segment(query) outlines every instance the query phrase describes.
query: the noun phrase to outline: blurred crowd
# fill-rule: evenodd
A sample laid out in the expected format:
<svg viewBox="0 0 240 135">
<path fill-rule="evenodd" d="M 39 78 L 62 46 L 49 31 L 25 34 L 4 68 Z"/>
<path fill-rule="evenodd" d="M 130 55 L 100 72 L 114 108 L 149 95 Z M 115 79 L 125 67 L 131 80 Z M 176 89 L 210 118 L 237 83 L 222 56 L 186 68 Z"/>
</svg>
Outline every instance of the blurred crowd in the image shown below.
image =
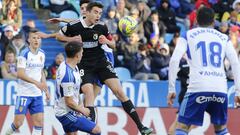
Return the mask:
<svg viewBox="0 0 240 135">
<path fill-rule="evenodd" d="M 198 9 L 204 6 L 211 7 L 215 10 L 215 28 L 223 33 L 227 34 L 232 42 L 240 57 L 239 43 L 240 39 L 240 0 L 157 0 L 96 0 L 101 2 L 105 5 L 104 12 L 102 19 L 106 24 L 116 43 L 116 47 L 114 51 L 115 61 L 115 67 L 126 67 L 130 72 L 133 79 L 142 80 L 168 80 L 168 68 L 170 59 L 179 37 L 184 35 L 188 29 L 191 29 L 197 26 L 196 19 L 197 9 Z M 0 0 L 0 26 L 1 30 L 0 37 L 0 62 L 1 68 L 0 77 L 7 79 L 16 79 L 16 56 L 18 56 L 21 50 L 27 46 L 26 38 L 30 28 L 36 28 L 34 20 L 28 19 L 25 24 L 22 24 L 21 0 Z M 64 11 L 69 10 L 75 13 L 80 17 L 81 15 L 80 9 L 86 8 L 81 5 L 82 0 L 39 0 L 39 3 L 34 3 L 35 7 L 51 11 L 51 17 L 58 17 Z M 127 37 L 121 34 L 118 29 L 118 21 L 123 17 L 129 15 L 133 17 L 138 21 L 138 26 L 135 32 L 131 36 Z M 48 79 L 55 79 L 56 71 L 59 65 L 64 59 L 64 54 L 60 51 L 56 56 L 55 60 L 52 65 L 46 68 L 46 74 Z M 229 80 L 233 79 L 229 62 L 225 59 L 225 67 L 227 72 L 227 76 Z M 166 37 L 168 34 L 172 35 L 170 42 L 167 42 Z M 185 57 L 183 57 L 180 65 L 186 63 Z"/>
</svg>

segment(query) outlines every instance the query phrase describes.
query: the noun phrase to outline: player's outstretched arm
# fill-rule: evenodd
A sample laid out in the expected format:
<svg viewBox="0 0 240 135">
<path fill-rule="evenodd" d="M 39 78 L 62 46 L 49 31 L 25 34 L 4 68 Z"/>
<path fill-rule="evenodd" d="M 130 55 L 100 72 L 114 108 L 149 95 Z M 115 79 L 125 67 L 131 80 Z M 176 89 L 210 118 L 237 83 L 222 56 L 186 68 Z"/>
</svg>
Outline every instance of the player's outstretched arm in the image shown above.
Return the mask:
<svg viewBox="0 0 240 135">
<path fill-rule="evenodd" d="M 68 23 L 76 20 L 72 19 L 60 18 L 52 18 L 47 20 L 47 21 L 51 23 L 58 23 L 63 22 Z"/>
</svg>

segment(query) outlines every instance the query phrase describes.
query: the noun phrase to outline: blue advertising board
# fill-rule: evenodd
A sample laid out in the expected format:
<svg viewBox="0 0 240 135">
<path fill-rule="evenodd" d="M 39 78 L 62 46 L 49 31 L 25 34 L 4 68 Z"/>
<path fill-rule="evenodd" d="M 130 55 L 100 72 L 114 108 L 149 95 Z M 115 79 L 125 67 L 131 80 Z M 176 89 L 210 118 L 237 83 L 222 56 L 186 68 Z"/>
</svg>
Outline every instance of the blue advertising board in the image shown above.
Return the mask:
<svg viewBox="0 0 240 135">
<path fill-rule="evenodd" d="M 123 90 L 126 94 L 133 102 L 136 107 L 167 107 L 167 99 L 168 85 L 168 81 L 125 81 L 127 82 L 122 82 L 122 84 Z M 15 103 L 16 96 L 17 92 L 17 81 L 1 80 L 0 81 L 0 105 L 14 105 Z M 121 106 L 121 104 L 117 99 L 110 89 L 104 86 L 101 91 L 101 92 L 96 99 L 95 104 L 98 106 Z M 51 100 L 47 104 L 45 101 L 45 105 L 54 105 L 55 85 L 55 81 L 51 80 L 48 80 L 47 83 L 51 96 Z M 232 82 L 228 82 L 228 88 L 229 107 L 233 107 L 234 105 L 233 99 L 234 95 L 234 86 Z M 177 82 L 176 87 L 177 93 L 179 92 L 180 88 L 180 84 L 181 83 Z M 175 100 L 174 106 L 177 107 L 178 105 L 177 100 Z"/>
</svg>

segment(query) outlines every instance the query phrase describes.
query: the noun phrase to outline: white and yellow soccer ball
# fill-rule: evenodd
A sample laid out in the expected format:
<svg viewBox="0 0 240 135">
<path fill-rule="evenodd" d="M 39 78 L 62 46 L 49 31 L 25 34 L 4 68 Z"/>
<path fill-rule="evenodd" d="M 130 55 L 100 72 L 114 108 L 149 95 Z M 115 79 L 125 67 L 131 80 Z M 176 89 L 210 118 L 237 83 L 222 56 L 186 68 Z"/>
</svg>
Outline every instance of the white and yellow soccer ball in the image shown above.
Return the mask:
<svg viewBox="0 0 240 135">
<path fill-rule="evenodd" d="M 133 32 L 134 33 L 138 25 L 138 24 L 137 20 L 130 16 L 126 16 L 124 17 L 119 20 L 118 26 L 121 33 L 126 36 L 130 36 Z"/>
</svg>

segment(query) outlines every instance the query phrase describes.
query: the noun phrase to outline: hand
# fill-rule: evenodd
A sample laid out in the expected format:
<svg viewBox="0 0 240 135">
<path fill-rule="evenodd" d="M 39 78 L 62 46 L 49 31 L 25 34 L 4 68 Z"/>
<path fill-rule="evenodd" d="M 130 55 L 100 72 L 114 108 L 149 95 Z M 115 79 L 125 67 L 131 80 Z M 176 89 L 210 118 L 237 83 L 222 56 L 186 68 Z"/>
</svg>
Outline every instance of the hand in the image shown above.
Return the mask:
<svg viewBox="0 0 240 135">
<path fill-rule="evenodd" d="M 83 115 L 88 116 L 90 115 L 90 110 L 88 108 L 82 107 L 81 112 Z"/>
<path fill-rule="evenodd" d="M 235 108 L 240 108 L 240 96 L 235 96 L 234 102 L 235 100 Z"/>
<path fill-rule="evenodd" d="M 98 40 L 100 44 L 107 44 L 108 39 L 103 35 L 100 35 L 99 38 L 99 40 Z"/>
<path fill-rule="evenodd" d="M 82 42 L 82 40 L 81 35 L 79 35 L 77 36 L 71 37 L 70 41 L 75 41 Z"/>
<path fill-rule="evenodd" d="M 48 88 L 46 83 L 36 82 L 35 85 L 41 90 L 45 92 L 48 91 Z"/>
<path fill-rule="evenodd" d="M 62 19 L 60 18 L 53 18 L 46 20 L 51 23 L 58 23 L 62 22 Z"/>
<path fill-rule="evenodd" d="M 175 99 L 176 95 L 176 93 L 172 92 L 174 93 L 169 93 L 167 97 L 167 102 L 169 107 L 170 105 L 170 108 L 173 104 L 173 100 Z"/>
<path fill-rule="evenodd" d="M 49 38 L 49 34 L 47 34 L 43 32 L 37 32 L 38 35 L 42 38 Z"/>
</svg>

